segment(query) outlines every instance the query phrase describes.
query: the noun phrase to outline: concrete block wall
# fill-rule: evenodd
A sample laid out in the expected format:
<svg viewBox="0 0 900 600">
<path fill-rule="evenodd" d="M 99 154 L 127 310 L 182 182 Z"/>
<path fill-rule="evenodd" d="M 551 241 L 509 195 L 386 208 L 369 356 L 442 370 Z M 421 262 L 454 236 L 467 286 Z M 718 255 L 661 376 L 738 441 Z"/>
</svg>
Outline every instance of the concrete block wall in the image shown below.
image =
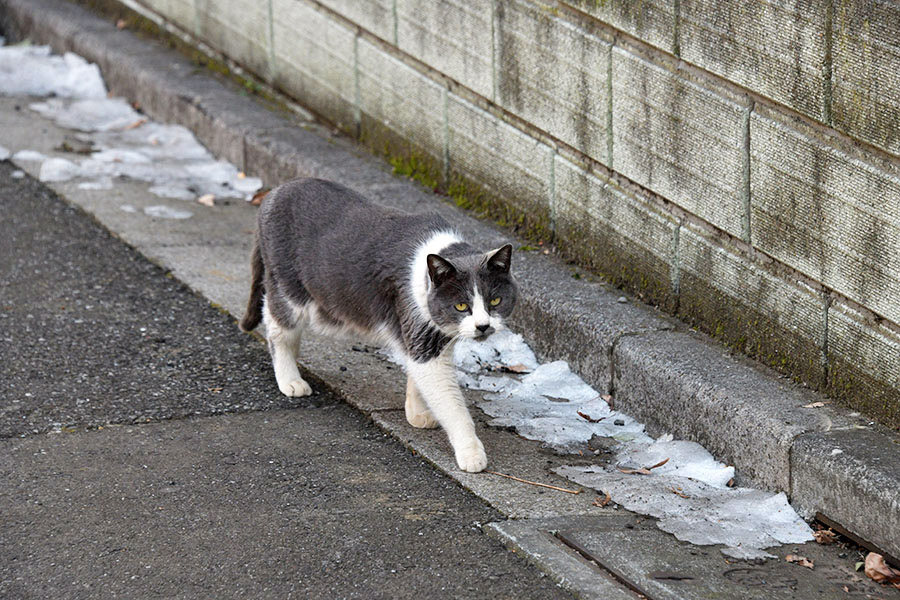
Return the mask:
<svg viewBox="0 0 900 600">
<path fill-rule="evenodd" d="M 531 237 L 550 240 L 575 261 L 751 355 L 895 427 L 900 427 L 900 82 L 900 5 L 886 0 L 692 0 L 628 2 L 624 0 L 133 0 L 210 46 L 388 158 L 401 170 Z"/>
</svg>

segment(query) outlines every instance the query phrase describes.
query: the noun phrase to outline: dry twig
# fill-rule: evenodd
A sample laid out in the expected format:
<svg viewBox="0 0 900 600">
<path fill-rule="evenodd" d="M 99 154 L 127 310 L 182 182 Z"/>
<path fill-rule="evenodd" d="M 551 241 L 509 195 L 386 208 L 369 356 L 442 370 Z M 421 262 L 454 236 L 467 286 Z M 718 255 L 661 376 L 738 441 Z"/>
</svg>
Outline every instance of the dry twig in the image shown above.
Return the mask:
<svg viewBox="0 0 900 600">
<path fill-rule="evenodd" d="M 486 471 L 483 472 L 511 479 L 520 482 L 528 484 L 547 488 L 571 494 L 578 494 L 582 492 L 582 490 L 573 490 L 542 483 L 526 480 L 513 476 L 493 471 Z"/>
<path fill-rule="evenodd" d="M 682 492 L 680 487 L 677 489 L 673 487 L 669 487 L 670 491 L 675 494 L 682 498 L 687 499 L 691 497 Z"/>
</svg>

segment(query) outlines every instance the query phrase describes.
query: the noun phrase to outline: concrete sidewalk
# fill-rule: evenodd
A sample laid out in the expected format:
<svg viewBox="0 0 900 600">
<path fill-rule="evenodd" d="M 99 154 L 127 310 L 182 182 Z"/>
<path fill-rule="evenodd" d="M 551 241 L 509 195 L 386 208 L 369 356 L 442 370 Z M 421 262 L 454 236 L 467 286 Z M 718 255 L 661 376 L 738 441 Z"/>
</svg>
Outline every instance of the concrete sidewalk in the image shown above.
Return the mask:
<svg viewBox="0 0 900 600">
<path fill-rule="evenodd" d="M 893 434 L 830 407 L 803 408 L 822 399 L 740 359 L 645 306 L 619 301 L 621 294 L 599 283 L 573 278 L 569 268 L 550 256 L 519 251 L 515 266 L 524 294 L 514 326 L 543 357 L 566 359 L 592 386 L 613 393 L 617 406 L 649 424 L 655 433 L 666 431 L 701 442 L 719 458 L 737 466 L 741 482 L 789 492 L 794 504 L 809 516 L 820 513 L 895 556 L 900 554 L 900 449 Z M 210 149 L 272 185 L 296 175 L 328 177 L 351 186 L 378 201 L 409 210 L 436 209 L 476 243 L 492 248 L 509 239 L 504 233 L 475 220 L 410 182 L 392 176 L 387 167 L 316 122 L 273 113 L 205 74 L 180 57 L 64 2 L 1 0 L 0 13 L 6 34 L 52 43 L 57 50 L 72 50 L 99 64 L 112 91 L 137 101 L 152 118 L 188 125 Z M 546 533 L 561 529 L 553 519 L 609 513 L 591 505 L 592 496 L 554 494 L 503 479 L 457 472 L 442 433 L 414 431 L 404 423 L 401 375 L 370 352 L 348 351 L 346 344 L 316 339 L 302 347 L 301 363 L 373 420 L 509 517 L 526 521 L 495 526 L 498 535 L 518 546 L 574 589 L 590 594 L 594 569 Z M 111 230 L 233 315 L 240 315 L 246 292 L 246 260 L 253 229 L 253 209 L 237 204 L 198 212 L 190 224 L 140 219 L 117 208 L 126 201 L 137 207 L 155 200 L 129 188 L 100 193 L 80 190 L 72 183 L 55 186 L 69 200 L 86 208 Z M 560 458 L 507 432 L 482 428 L 493 468 L 533 480 L 571 487 L 570 483 L 550 473 L 548 468 L 573 461 Z M 18 131 L 31 147 L 52 156 L 62 134 L 46 124 L 44 137 L 36 136 L 31 122 L 5 113 L 4 131 Z M 683 597 L 685 586 L 672 580 L 650 578 L 634 587 L 654 590 L 652 596 Z M 585 553 L 615 573 L 617 563 L 586 543 Z M 632 582 L 642 574 L 623 569 L 619 577 Z M 664 547 L 672 542 L 659 532 L 655 544 Z M 582 522 L 577 530 L 590 531 Z"/>
<path fill-rule="evenodd" d="M 318 384 L 314 396 L 295 400 L 272 392 L 269 354 L 256 340 L 239 332 L 229 318 L 32 178 L 12 178 L 13 165 L 0 161 L 0 283 L 2 287 L 0 397 L 0 597 L 11 600 L 34 598 L 326 598 L 517 597 L 562 598 L 569 595 L 481 532 L 481 523 L 499 520 L 500 514 L 465 492 L 377 428 L 369 420 Z"/>
</svg>

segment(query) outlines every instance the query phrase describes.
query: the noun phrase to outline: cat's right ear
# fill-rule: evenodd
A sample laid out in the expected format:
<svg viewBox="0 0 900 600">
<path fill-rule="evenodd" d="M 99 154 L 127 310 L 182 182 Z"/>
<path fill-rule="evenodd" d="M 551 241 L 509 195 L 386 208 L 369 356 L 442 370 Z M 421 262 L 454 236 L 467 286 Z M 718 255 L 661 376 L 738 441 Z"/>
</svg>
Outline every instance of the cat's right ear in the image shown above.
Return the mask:
<svg viewBox="0 0 900 600">
<path fill-rule="evenodd" d="M 426 259 L 429 276 L 436 288 L 456 273 L 456 268 L 450 262 L 436 254 L 429 254 Z"/>
</svg>

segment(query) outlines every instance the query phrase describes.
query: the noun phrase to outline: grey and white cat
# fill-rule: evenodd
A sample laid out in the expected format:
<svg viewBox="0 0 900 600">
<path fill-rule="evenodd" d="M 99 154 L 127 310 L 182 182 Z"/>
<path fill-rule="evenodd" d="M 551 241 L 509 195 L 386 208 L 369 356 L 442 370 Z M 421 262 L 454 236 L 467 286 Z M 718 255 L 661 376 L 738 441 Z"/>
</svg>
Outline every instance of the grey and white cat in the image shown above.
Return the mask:
<svg viewBox="0 0 900 600">
<path fill-rule="evenodd" d="M 315 179 L 299 179 L 284 184 L 267 195 L 259 210 L 257 242 L 251 257 L 252 281 L 250 300 L 240 328 L 248 332 L 264 320 L 277 383 L 282 394 L 301 397 L 312 392 L 299 373 L 296 358 L 302 329 L 308 327 L 320 332 L 359 335 L 404 357 L 407 376 L 405 412 L 410 425 L 421 428 L 444 427 L 454 451 L 459 468 L 474 473 L 485 469 L 488 460 L 458 385 L 452 355 L 453 342 L 461 337 L 483 339 L 502 327 L 516 303 L 517 287 L 510 270 L 511 245 L 482 254 L 467 243 L 439 216 L 431 214 L 411 215 L 376 205 L 352 190 L 332 182 Z"/>
</svg>

